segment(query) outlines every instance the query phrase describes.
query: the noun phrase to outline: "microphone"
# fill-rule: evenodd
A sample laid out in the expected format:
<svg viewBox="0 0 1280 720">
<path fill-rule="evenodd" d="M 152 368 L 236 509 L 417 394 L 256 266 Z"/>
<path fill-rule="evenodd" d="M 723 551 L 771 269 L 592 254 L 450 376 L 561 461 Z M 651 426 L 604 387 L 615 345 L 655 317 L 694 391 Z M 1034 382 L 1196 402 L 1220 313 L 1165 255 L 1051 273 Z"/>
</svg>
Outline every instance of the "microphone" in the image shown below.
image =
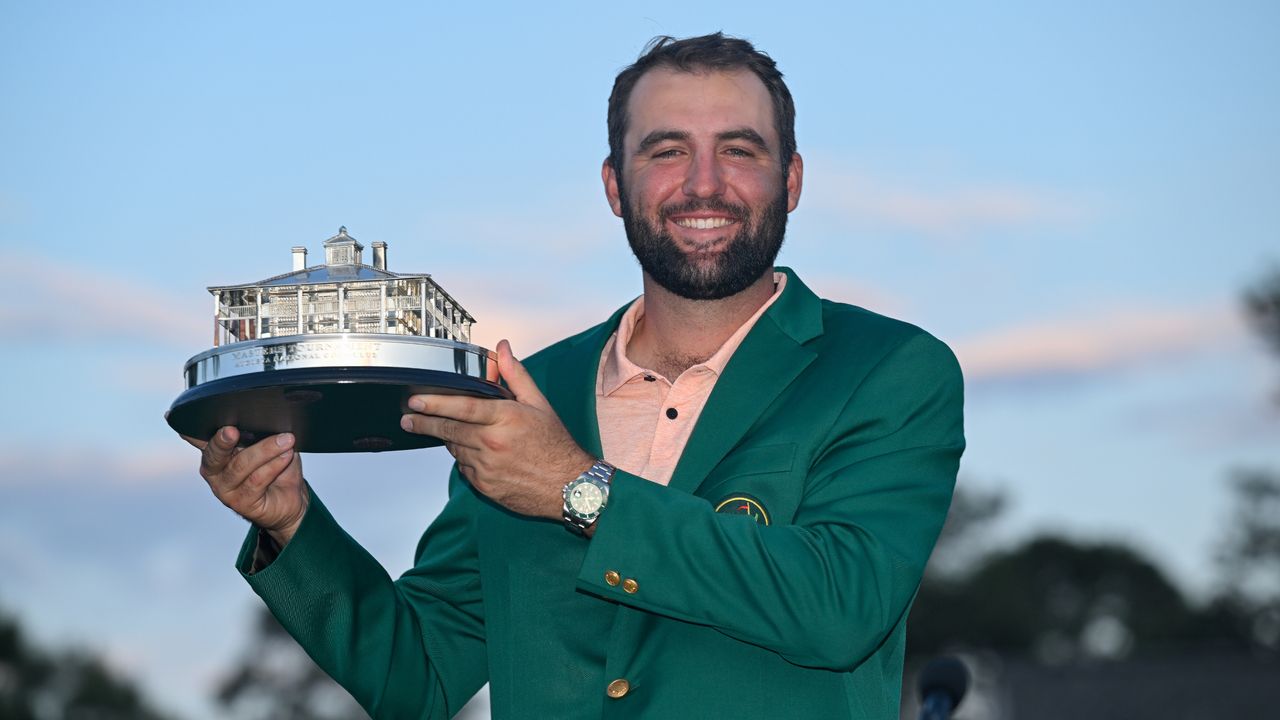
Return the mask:
<svg viewBox="0 0 1280 720">
<path fill-rule="evenodd" d="M 930 661 L 920 673 L 918 683 L 921 705 L 918 720 L 947 720 L 964 697 L 969 681 L 969 672 L 964 663 L 954 656 L 940 656 Z"/>
</svg>

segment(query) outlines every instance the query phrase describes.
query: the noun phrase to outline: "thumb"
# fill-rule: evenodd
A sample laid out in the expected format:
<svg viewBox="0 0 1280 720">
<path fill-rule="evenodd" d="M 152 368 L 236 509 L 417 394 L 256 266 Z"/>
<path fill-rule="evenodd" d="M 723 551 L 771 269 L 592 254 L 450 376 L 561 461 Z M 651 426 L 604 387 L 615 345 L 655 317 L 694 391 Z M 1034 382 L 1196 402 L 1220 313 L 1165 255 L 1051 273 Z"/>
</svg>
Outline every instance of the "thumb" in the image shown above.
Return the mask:
<svg viewBox="0 0 1280 720">
<path fill-rule="evenodd" d="M 233 426 L 227 426 L 218 430 L 202 450 L 203 464 L 213 471 L 221 471 L 235 454 L 235 450 L 239 437 L 238 429 Z"/>
<path fill-rule="evenodd" d="M 523 365 L 517 360 L 512 351 L 509 341 L 504 339 L 498 342 L 497 350 L 499 374 L 515 395 L 518 402 L 550 410 L 550 405 L 538 388 L 536 384 Z"/>
</svg>

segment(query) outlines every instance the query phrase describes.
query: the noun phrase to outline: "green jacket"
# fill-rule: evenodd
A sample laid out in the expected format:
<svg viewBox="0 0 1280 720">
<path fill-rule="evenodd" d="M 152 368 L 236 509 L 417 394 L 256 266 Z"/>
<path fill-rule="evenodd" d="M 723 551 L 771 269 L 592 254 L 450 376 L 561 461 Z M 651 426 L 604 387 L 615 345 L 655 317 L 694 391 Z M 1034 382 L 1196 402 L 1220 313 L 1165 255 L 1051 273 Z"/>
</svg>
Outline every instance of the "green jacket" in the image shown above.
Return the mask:
<svg viewBox="0 0 1280 720">
<path fill-rule="evenodd" d="M 247 538 L 238 563 L 253 588 L 317 662 L 377 718 L 449 717 L 488 681 L 494 718 L 897 718 L 903 662 L 905 617 L 948 508 L 963 445 L 961 375 L 947 346 L 914 326 L 816 297 L 794 274 L 790 275 L 783 295 L 757 322 L 720 376 L 667 488 L 619 470 L 593 540 L 576 537 L 556 522 L 519 517 L 480 496 L 453 472 L 449 502 L 418 544 L 416 566 L 396 581 L 336 524 L 317 497 L 292 542 L 264 570 L 248 575 L 257 533 Z M 621 309 L 608 321 L 530 357 L 526 365 L 576 440 L 591 453 L 600 454 L 593 385 L 602 348 L 622 315 Z M 627 680 L 626 694 L 612 698 L 605 690 L 616 679 Z"/>
</svg>

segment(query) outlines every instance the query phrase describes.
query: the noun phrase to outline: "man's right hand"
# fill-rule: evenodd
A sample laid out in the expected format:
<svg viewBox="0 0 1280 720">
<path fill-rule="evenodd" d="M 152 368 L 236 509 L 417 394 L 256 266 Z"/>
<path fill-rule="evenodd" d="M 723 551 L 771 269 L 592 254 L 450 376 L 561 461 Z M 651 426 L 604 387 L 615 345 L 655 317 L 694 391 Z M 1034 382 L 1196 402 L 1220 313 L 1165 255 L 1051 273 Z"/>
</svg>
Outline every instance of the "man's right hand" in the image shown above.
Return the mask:
<svg viewBox="0 0 1280 720">
<path fill-rule="evenodd" d="M 308 506 L 309 498 L 303 479 L 300 458 L 294 450 L 294 435 L 287 433 L 271 436 L 247 448 L 236 448 L 240 432 L 234 427 L 221 427 L 208 442 L 184 436 L 187 441 L 202 451 L 200 474 L 208 483 L 213 493 L 223 504 L 268 533 L 283 548 L 294 535 Z"/>
</svg>

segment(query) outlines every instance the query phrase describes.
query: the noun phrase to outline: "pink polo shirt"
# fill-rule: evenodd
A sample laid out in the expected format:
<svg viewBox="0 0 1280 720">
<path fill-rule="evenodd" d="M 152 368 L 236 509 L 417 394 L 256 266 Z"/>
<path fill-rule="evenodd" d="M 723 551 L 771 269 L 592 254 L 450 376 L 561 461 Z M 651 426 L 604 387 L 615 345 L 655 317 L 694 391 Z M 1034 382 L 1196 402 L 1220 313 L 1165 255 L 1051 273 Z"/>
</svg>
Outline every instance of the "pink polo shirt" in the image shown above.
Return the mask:
<svg viewBox="0 0 1280 720">
<path fill-rule="evenodd" d="M 638 366 L 627 357 L 625 352 L 637 324 L 644 314 L 644 297 L 639 297 L 625 312 L 616 331 L 607 342 L 602 353 L 596 384 L 596 407 L 604 459 L 623 470 L 663 485 L 668 483 L 709 395 L 732 355 L 761 316 L 784 291 L 786 274 L 774 272 L 775 292 L 706 362 L 688 368 L 672 382 L 654 371 Z"/>
</svg>

